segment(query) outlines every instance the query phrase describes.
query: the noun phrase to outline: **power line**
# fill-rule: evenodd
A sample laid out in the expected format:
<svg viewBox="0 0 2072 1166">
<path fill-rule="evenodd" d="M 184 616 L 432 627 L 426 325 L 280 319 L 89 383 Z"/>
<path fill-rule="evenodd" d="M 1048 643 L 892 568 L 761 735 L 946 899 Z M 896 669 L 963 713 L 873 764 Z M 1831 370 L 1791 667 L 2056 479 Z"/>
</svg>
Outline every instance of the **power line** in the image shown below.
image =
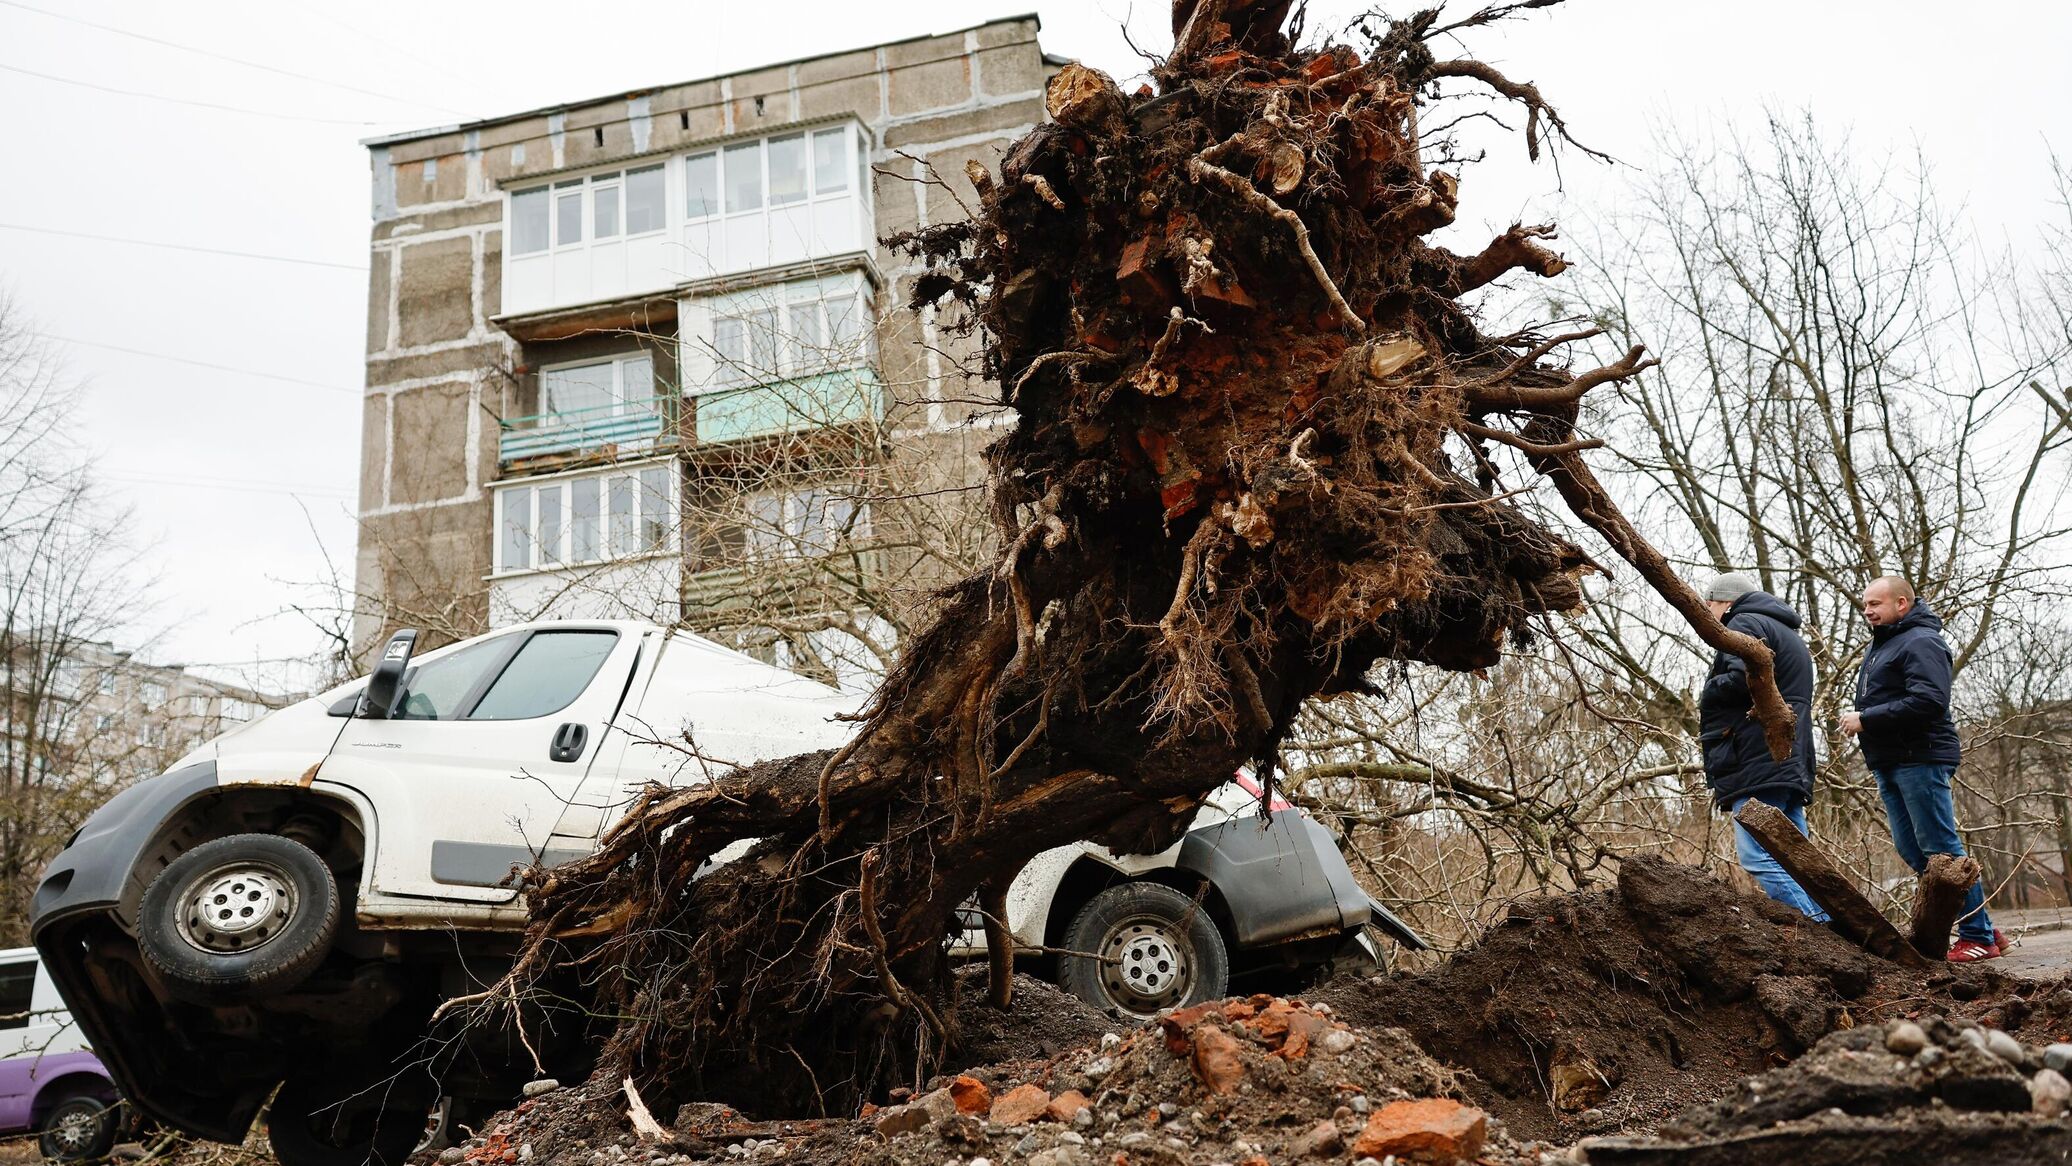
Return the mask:
<svg viewBox="0 0 2072 1166">
<path fill-rule="evenodd" d="M 0 229 L 12 230 L 161 248 L 174 250 L 337 269 L 364 273 L 369 269 L 364 265 L 355 265 L 303 258 L 182 244 L 12 223 L 0 223 Z"/>
<path fill-rule="evenodd" d="M 282 113 L 127 89 L 45 73 L 0 62 L 0 69 L 49 81 L 119 95 L 187 106 L 295 122 L 360 127 L 371 127 L 392 123 L 353 119 L 334 119 Z"/>
<path fill-rule="evenodd" d="M 305 74 L 200 48 L 38 7 L 12 0 L 0 0 L 0 4 L 90 28 L 286 77 L 302 80 L 384 100 L 436 110 L 464 117 L 469 115 L 459 110 L 429 102 L 418 101 Z"/>
<path fill-rule="evenodd" d="M 365 395 L 363 390 L 274 373 L 220 364 L 159 352 L 47 333 L 42 334 L 48 338 L 66 343 L 163 360 L 219 371 L 295 384 L 359 397 Z"/>
</svg>

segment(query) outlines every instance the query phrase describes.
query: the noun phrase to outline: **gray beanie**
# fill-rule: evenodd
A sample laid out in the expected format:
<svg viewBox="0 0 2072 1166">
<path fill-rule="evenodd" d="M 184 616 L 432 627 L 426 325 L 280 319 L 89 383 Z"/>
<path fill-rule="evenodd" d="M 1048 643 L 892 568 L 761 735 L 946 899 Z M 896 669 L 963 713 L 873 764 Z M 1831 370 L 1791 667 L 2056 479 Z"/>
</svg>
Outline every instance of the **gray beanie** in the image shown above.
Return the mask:
<svg viewBox="0 0 2072 1166">
<path fill-rule="evenodd" d="M 1703 597 L 1708 601 L 1734 601 L 1749 593 L 1759 591 L 1760 587 L 1756 581 L 1744 573 L 1730 571 L 1716 576 L 1703 588 Z"/>
</svg>

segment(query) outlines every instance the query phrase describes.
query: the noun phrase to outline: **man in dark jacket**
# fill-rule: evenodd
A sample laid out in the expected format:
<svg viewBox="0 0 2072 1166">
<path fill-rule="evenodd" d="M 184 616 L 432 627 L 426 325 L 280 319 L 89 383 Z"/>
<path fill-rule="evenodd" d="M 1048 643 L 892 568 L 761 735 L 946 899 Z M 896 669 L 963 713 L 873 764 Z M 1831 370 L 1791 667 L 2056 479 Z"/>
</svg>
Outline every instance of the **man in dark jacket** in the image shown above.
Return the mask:
<svg viewBox="0 0 2072 1166">
<path fill-rule="evenodd" d="M 1732 571 L 1714 578 L 1703 591 L 1710 609 L 1729 629 L 1760 638 L 1773 651 L 1776 686 L 1796 717 L 1796 741 L 1791 755 L 1780 762 L 1771 756 L 1762 725 L 1753 715 L 1746 664 L 1738 654 L 1717 652 L 1699 701 L 1701 740 L 1706 778 L 1718 806 L 1730 815 L 1751 797 L 1781 809 L 1802 834 L 1807 832 L 1805 809 L 1812 796 L 1815 759 L 1810 713 L 1814 680 L 1811 656 L 1799 632 L 1800 616 L 1779 599 L 1765 592 L 1747 575 Z M 1819 923 L 1829 918 L 1779 864 L 1737 822 L 1734 827 L 1737 857 L 1741 865 L 1771 898 L 1795 908 Z"/>
<path fill-rule="evenodd" d="M 1872 642 L 1861 665 L 1854 708 L 1841 714 L 1840 728 L 1858 737 L 1866 764 L 1874 774 L 1885 806 L 1891 835 L 1901 858 L 1917 873 L 1924 871 L 1928 856 L 1942 852 L 1960 856 L 1966 853 L 1955 823 L 1951 784 L 1961 756 L 1958 734 L 1949 712 L 1953 662 L 1939 619 L 1905 579 L 1889 575 L 1873 581 L 1863 594 L 1863 612 L 1872 629 Z M 1984 908 L 1983 885 L 1974 884 L 1964 900 L 1957 941 L 1946 957 L 1958 962 L 1997 958 L 2001 953 L 1996 930 Z"/>
</svg>

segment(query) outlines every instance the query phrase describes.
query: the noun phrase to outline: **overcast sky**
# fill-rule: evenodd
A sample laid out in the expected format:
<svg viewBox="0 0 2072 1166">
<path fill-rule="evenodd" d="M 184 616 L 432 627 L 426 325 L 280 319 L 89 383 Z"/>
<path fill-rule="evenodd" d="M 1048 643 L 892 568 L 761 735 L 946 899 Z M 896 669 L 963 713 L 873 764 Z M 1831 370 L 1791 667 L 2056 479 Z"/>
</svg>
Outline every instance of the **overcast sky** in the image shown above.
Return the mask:
<svg viewBox="0 0 2072 1166">
<path fill-rule="evenodd" d="M 1021 14 L 1031 5 L 825 0 L 578 5 L 501 0 L 497 3 L 0 0 L 0 107 L 9 125 L 0 182 L 0 285 L 62 348 L 69 371 L 88 386 L 78 433 L 163 577 L 158 607 L 135 631 L 158 661 L 222 664 L 303 656 L 320 647 L 305 623 L 276 614 L 306 593 L 292 587 L 352 569 L 369 221 L 367 156 L 359 139 L 728 72 Z M 1988 234 L 2022 240 L 2049 211 L 2048 148 L 2067 143 L 2064 54 L 2072 39 L 2072 4 L 1984 4 L 1957 13 L 1946 4 L 1824 0 L 1683 4 L 1575 0 L 1469 42 L 1478 55 L 1541 87 L 1583 141 L 1639 168 L 1649 165 L 1651 124 L 1755 119 L 1767 107 L 1809 107 L 1872 153 L 1923 148 L 1947 197 L 1968 201 Z M 1507 143 L 1464 184 L 1463 224 L 1472 234 L 1510 221 L 1587 213 L 1615 197 L 1620 174 L 1572 154 L 1556 172 L 1523 166 L 1522 145 Z M 1142 69 L 1119 30 L 1153 51 L 1169 42 L 1162 4 L 1038 3 L 1044 48 L 1128 76 Z M 1310 29 L 1340 28 L 1367 5 L 1314 3 Z"/>
</svg>

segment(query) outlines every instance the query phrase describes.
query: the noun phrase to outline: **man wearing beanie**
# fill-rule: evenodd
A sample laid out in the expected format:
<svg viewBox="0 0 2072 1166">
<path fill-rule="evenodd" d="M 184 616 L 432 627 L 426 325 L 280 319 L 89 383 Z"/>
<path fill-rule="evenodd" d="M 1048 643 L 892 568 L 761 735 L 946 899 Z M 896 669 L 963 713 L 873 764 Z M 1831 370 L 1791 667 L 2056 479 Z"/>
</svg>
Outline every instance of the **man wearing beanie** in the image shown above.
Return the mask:
<svg viewBox="0 0 2072 1166">
<path fill-rule="evenodd" d="M 1717 652 L 1700 696 L 1700 735 L 1705 775 L 1718 806 L 1731 816 L 1750 797 L 1781 809 L 1802 834 L 1807 832 L 1805 808 L 1811 800 L 1814 776 L 1814 752 L 1811 717 L 1814 672 L 1810 654 L 1797 629 L 1802 625 L 1798 614 L 1744 573 L 1730 572 L 1714 577 L 1701 591 L 1713 614 L 1729 628 L 1763 640 L 1773 652 L 1776 685 L 1796 719 L 1793 753 L 1781 762 L 1771 757 L 1763 727 L 1753 715 L 1745 660 L 1731 652 Z M 1733 826 L 1738 862 L 1772 899 L 1794 908 L 1820 923 L 1829 918 L 1795 881 L 1738 823 Z"/>
</svg>

